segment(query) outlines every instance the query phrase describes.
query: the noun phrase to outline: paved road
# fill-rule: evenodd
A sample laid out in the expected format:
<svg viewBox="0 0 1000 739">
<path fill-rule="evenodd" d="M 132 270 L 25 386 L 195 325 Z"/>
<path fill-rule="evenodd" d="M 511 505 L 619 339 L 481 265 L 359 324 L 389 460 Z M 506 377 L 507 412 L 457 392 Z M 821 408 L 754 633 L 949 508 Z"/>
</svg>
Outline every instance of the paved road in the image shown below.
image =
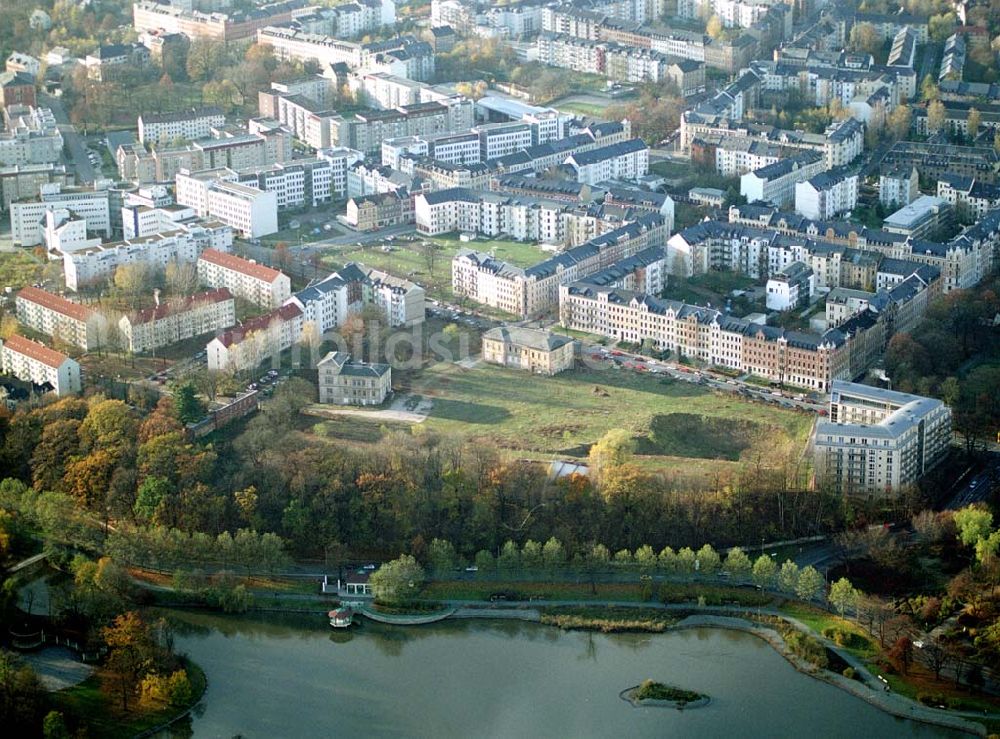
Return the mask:
<svg viewBox="0 0 1000 739">
<path fill-rule="evenodd" d="M 958 509 L 987 499 L 994 485 L 1000 484 L 1000 452 L 989 452 L 985 463 L 971 474 L 960 481 L 957 487 L 953 490 L 950 499 L 944 508 L 952 510 Z"/>
<path fill-rule="evenodd" d="M 41 104 L 51 109 L 56 119 L 66 147 L 70 155 L 69 166 L 75 171 L 78 183 L 89 183 L 95 181 L 96 173 L 88 158 L 85 139 L 81 136 L 70 122 L 62 102 L 59 98 L 42 95 L 40 100 Z"/>
</svg>

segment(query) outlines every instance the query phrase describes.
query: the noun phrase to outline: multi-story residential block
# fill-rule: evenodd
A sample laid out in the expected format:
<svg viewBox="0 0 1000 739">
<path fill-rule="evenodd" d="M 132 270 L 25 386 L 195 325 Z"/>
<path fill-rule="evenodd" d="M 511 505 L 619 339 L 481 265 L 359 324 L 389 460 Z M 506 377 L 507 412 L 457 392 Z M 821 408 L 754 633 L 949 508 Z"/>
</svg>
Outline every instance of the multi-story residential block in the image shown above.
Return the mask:
<svg viewBox="0 0 1000 739">
<path fill-rule="evenodd" d="M 228 251 L 232 244 L 232 228 L 219 222 L 197 221 L 177 223 L 173 229 L 134 237 L 121 242 L 114 242 L 63 253 L 64 276 L 67 288 L 74 291 L 111 279 L 119 266 L 127 264 L 145 263 L 158 272 L 163 270 L 172 262 L 180 264 L 194 264 L 205 249 Z"/>
<path fill-rule="evenodd" d="M 786 311 L 807 305 L 814 292 L 815 278 L 812 268 L 802 262 L 795 262 L 768 278 L 766 285 L 766 306 L 769 310 Z"/>
<path fill-rule="evenodd" d="M 102 233 L 107 239 L 113 235 L 111 216 L 109 191 L 89 188 L 75 188 L 65 187 L 58 182 L 42 185 L 36 198 L 10 203 L 11 237 L 14 242 L 24 246 L 34 246 L 43 242 L 45 213 L 52 210 L 68 210 L 77 216 L 86 220 L 88 229 L 94 233 Z"/>
<path fill-rule="evenodd" d="M 740 192 L 749 203 L 764 202 L 781 207 L 795 202 L 796 184 L 809 180 L 827 169 L 825 160 L 820 153 L 813 151 L 804 151 L 742 175 Z"/>
<path fill-rule="evenodd" d="M 825 302 L 825 317 L 828 327 L 835 328 L 854 316 L 868 309 L 877 294 L 872 292 L 841 287 L 835 287 L 827 294 Z"/>
<path fill-rule="evenodd" d="M 141 144 L 161 146 L 170 143 L 177 139 L 186 139 L 191 141 L 211 137 L 213 130 L 225 126 L 225 117 L 221 109 L 211 106 L 168 113 L 148 114 L 138 116 L 138 137 Z"/>
<path fill-rule="evenodd" d="M 614 288 L 600 287 L 580 282 L 560 285 L 560 322 L 565 327 L 633 343 L 651 342 L 659 351 L 670 351 L 714 365 L 751 373 L 775 382 L 826 391 L 833 380 L 849 377 L 851 370 L 851 344 L 856 338 L 850 333 L 839 329 L 813 334 L 754 324 L 719 311 Z"/>
<path fill-rule="evenodd" d="M 919 175 L 915 166 L 899 164 L 888 167 L 881 172 L 879 180 L 879 201 L 886 207 L 899 207 L 906 206 L 919 196 Z"/>
<path fill-rule="evenodd" d="M 408 280 L 390 275 L 378 270 L 358 266 L 365 275 L 363 283 L 363 300 L 380 308 L 385 316 L 389 326 L 410 326 L 422 323 L 425 319 L 425 304 L 426 296 L 424 288 Z"/>
<path fill-rule="evenodd" d="M 126 348 L 133 353 L 149 352 L 197 336 L 226 329 L 236 324 L 235 301 L 227 289 L 221 288 L 183 298 L 176 302 L 168 302 L 124 316 L 119 320 L 119 328 Z"/>
<path fill-rule="evenodd" d="M 538 315 L 558 305 L 560 283 L 584 278 L 649 247 L 661 245 L 665 236 L 665 227 L 659 215 L 645 213 L 634 222 L 604 234 L 525 269 L 515 267 L 486 254 L 470 250 L 461 250 L 452 260 L 452 287 L 455 294 L 523 318 Z"/>
<path fill-rule="evenodd" d="M 0 133 L 0 166 L 17 166 L 58 163 L 62 157 L 64 141 L 55 118 L 50 109 L 29 107 L 11 104 L 3 109 L 3 129 Z"/>
<path fill-rule="evenodd" d="M 884 230 L 917 239 L 929 236 L 948 224 L 954 217 L 954 207 L 944 199 L 932 196 L 923 195 L 886 217 L 883 222 Z"/>
<path fill-rule="evenodd" d="M 576 171 L 577 181 L 591 185 L 610 180 L 623 179 L 634 179 L 645 176 L 649 170 L 649 148 L 640 138 L 571 154 L 564 162 Z"/>
<path fill-rule="evenodd" d="M 874 498 L 896 494 L 915 484 L 946 456 L 952 437 L 951 410 L 939 400 L 847 382 L 834 382 L 831 389 L 829 418 L 818 420 L 813 441 L 817 484 L 830 486 L 843 494 Z"/>
<path fill-rule="evenodd" d="M 182 170 L 176 177 L 176 199 L 178 204 L 194 208 L 199 217 L 210 217 L 228 225 L 246 238 L 256 238 L 276 232 L 278 228 L 277 218 L 278 198 L 277 193 L 262 190 L 239 183 L 237 173 L 229 170 L 218 169 L 193 172 Z"/>
<path fill-rule="evenodd" d="M 347 197 L 348 185 L 348 173 L 353 165 L 364 160 L 364 156 L 362 152 L 344 147 L 336 147 L 325 149 L 320 149 L 316 156 L 330 163 L 330 189 L 334 199 L 342 199 Z"/>
<path fill-rule="evenodd" d="M 980 181 L 961 175 L 947 175 L 938 179 L 937 186 L 937 197 L 944 200 L 954 207 L 958 219 L 963 223 L 972 223 L 984 217 L 987 212 L 1000 206 L 1000 187 L 995 184 Z"/>
<path fill-rule="evenodd" d="M 275 358 L 301 340 L 303 335 L 303 313 L 297 305 L 287 304 L 261 316 L 247 320 L 215 337 L 206 346 L 208 368 L 213 371 L 224 372 L 242 372 L 258 366 L 266 360 Z"/>
<path fill-rule="evenodd" d="M 207 12 L 193 9 L 191 3 L 183 4 L 162 3 L 151 0 L 140 0 L 133 4 L 133 25 L 137 33 L 158 31 L 183 34 L 190 38 L 210 38 L 225 42 L 238 41 L 251 38 L 262 28 L 272 25 L 288 24 L 292 21 L 294 13 L 306 7 L 304 0 L 281 0 L 257 4 L 248 9 L 234 10 L 218 8 Z"/>
<path fill-rule="evenodd" d="M 348 201 L 344 218 L 347 224 L 358 231 L 370 231 L 413 222 L 414 218 L 414 200 L 404 187 L 398 191 L 393 191 L 353 198 Z"/>
<path fill-rule="evenodd" d="M 329 202 L 334 198 L 333 183 L 333 165 L 326 157 L 312 159 L 299 159 L 289 162 L 244 169 L 237 172 L 237 182 L 263 191 L 275 193 L 278 211 L 290 208 L 313 207 Z"/>
<path fill-rule="evenodd" d="M 36 86 L 34 76 L 22 71 L 6 71 L 0 74 L 0 107 L 4 108 L 15 105 L 32 107 L 36 106 Z"/>
<path fill-rule="evenodd" d="M 329 138 L 332 145 L 349 147 L 374 156 L 379 155 L 383 141 L 400 137 L 417 136 L 421 137 L 453 132 L 465 132 L 472 128 L 472 107 L 467 105 L 447 105 L 434 101 L 404 106 L 390 110 L 379 110 L 361 111 L 345 116 L 334 115 L 328 120 Z"/>
<path fill-rule="evenodd" d="M 235 296 L 245 299 L 259 306 L 277 308 L 284 304 L 291 295 L 290 278 L 282 272 L 235 255 L 207 248 L 201 254 L 197 263 L 198 278 L 203 284 L 215 288 L 226 288 Z"/>
<path fill-rule="evenodd" d="M 100 82 L 105 82 L 119 79 L 127 72 L 145 68 L 149 64 L 150 58 L 149 50 L 145 46 L 137 44 L 122 44 L 100 45 L 92 52 L 86 55 L 82 63 L 86 69 L 88 78 Z"/>
<path fill-rule="evenodd" d="M 20 165 L 0 167 L 0 211 L 8 211 L 11 202 L 33 197 L 38 194 L 44 185 L 57 184 L 62 188 L 68 186 L 73 180 L 73 175 L 67 172 L 65 165 L 49 164 Z"/>
<path fill-rule="evenodd" d="M 579 282 L 605 287 L 615 287 L 655 295 L 660 294 L 667 285 L 666 249 L 660 246 L 653 246 L 617 261 L 608 267 L 583 278 Z"/>
<path fill-rule="evenodd" d="M 498 159 L 533 145 L 533 131 L 529 124 L 521 122 L 498 123 L 486 124 L 472 129 L 478 134 L 480 145 L 480 161 L 489 161 Z"/>
<path fill-rule="evenodd" d="M 366 72 L 381 72 L 422 81 L 431 79 L 435 73 L 434 54 L 431 45 L 406 34 L 384 41 L 362 44 L 340 40 L 331 36 L 315 34 L 270 25 L 257 31 L 257 42 L 273 47 L 276 58 L 284 60 L 316 61 L 323 67 L 344 64 L 353 69 Z"/>
<path fill-rule="evenodd" d="M 795 212 L 811 219 L 820 220 L 832 219 L 837 215 L 853 210 L 857 206 L 858 190 L 858 174 L 845 167 L 835 169 L 820 173 L 795 185 Z"/>
<path fill-rule="evenodd" d="M 362 362 L 351 359 L 351 355 L 345 352 L 330 352 L 317 364 L 318 376 L 319 402 L 330 404 L 369 406 L 382 404 L 391 392 L 391 367 L 387 364 Z"/>
<path fill-rule="evenodd" d="M 574 342 L 570 337 L 543 330 L 510 326 L 502 326 L 491 329 L 482 335 L 482 352 L 483 360 L 490 363 L 540 374 L 553 375 L 572 368 L 574 360 Z"/>
<path fill-rule="evenodd" d="M 945 175 L 956 174 L 975 178 L 984 182 L 997 183 L 1000 175 L 1000 154 L 989 146 L 965 146 L 950 144 L 935 144 L 922 142 L 898 141 L 890 148 L 883 160 L 883 167 L 898 165 L 908 168 L 915 167 L 921 176 L 933 181 Z"/>
<path fill-rule="evenodd" d="M 0 343 L 0 368 L 3 372 L 34 385 L 48 388 L 58 396 L 62 396 L 78 393 L 82 390 L 80 366 L 77 362 L 64 354 L 39 343 L 15 334 Z"/>
<path fill-rule="evenodd" d="M 20 324 L 40 333 L 50 336 L 56 341 L 87 351 L 97 348 L 106 343 L 108 337 L 104 336 L 106 324 L 102 316 L 89 308 L 38 288 L 28 286 L 18 292 L 15 302 L 17 318 Z"/>
</svg>

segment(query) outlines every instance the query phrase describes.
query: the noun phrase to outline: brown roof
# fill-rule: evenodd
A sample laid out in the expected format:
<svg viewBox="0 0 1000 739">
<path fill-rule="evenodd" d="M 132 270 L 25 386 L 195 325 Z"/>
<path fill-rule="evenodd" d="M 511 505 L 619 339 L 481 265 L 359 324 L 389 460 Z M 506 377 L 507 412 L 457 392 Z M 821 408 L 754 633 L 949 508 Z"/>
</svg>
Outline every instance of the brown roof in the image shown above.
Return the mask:
<svg viewBox="0 0 1000 739">
<path fill-rule="evenodd" d="M 226 288 L 219 288 L 184 298 L 182 302 L 173 304 L 168 302 L 155 307 L 141 310 L 129 318 L 132 324 L 142 324 L 163 318 L 168 315 L 194 309 L 196 306 L 206 303 L 218 303 L 233 299 L 232 293 Z"/>
<path fill-rule="evenodd" d="M 249 261 L 238 256 L 213 249 L 207 249 L 201 253 L 201 259 L 228 269 L 240 272 L 256 279 L 271 283 L 283 273 L 264 265 Z"/>
<path fill-rule="evenodd" d="M 57 295 L 38 288 L 29 286 L 21 289 L 17 297 L 38 304 L 71 318 L 82 321 L 86 321 L 92 316 L 92 311 L 85 306 L 68 300 Z"/>
<path fill-rule="evenodd" d="M 4 347 L 38 361 L 50 367 L 58 369 L 68 358 L 66 355 L 39 343 L 15 334 L 3 342 Z"/>
</svg>

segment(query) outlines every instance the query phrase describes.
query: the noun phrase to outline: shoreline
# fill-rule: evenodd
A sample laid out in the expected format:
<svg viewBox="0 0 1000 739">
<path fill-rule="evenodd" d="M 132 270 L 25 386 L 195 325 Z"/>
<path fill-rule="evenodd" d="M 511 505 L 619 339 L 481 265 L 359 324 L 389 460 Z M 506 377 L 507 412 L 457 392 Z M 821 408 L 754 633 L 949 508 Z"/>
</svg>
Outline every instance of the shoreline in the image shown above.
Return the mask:
<svg viewBox="0 0 1000 739">
<path fill-rule="evenodd" d="M 949 729 L 980 737 L 989 736 L 985 726 L 972 718 L 955 715 L 927 713 L 930 709 L 896 693 L 885 693 L 874 690 L 861 681 L 850 679 L 824 669 L 820 669 L 803 661 L 791 652 L 778 632 L 740 617 L 705 613 L 690 613 L 680 621 L 667 627 L 662 633 L 701 628 L 713 628 L 743 632 L 762 639 L 800 673 L 825 682 L 895 717 Z M 537 623 L 561 630 L 557 625 L 542 623 L 540 608 L 498 607 L 455 607 L 444 614 L 436 614 L 433 619 L 420 622 L 382 621 L 386 626 L 417 626 L 457 619 L 514 620 Z M 301 615 L 314 612 L 301 609 L 251 608 L 247 612 L 293 612 Z M 198 704 L 199 700 L 182 715 L 189 713 Z M 905 707 L 893 704 L 905 700 Z M 160 604 L 159 608 L 171 608 Z"/>
</svg>

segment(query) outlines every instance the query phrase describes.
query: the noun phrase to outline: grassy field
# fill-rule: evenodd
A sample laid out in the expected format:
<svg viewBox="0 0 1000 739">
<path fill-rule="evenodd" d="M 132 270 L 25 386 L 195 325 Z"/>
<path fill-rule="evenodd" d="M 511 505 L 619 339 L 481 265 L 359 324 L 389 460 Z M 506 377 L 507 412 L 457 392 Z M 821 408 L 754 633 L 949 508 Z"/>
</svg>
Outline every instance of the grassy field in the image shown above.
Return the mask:
<svg viewBox="0 0 1000 739">
<path fill-rule="evenodd" d="M 575 96 L 571 96 L 564 102 L 557 100 L 549 105 L 560 111 L 570 113 L 598 118 L 606 116 L 607 105 L 589 103 L 570 99 Z"/>
<path fill-rule="evenodd" d="M 591 445 L 612 428 L 628 429 L 637 440 L 637 452 L 644 467 L 686 467 L 689 471 L 710 472 L 722 463 L 735 461 L 759 438 L 766 438 L 769 446 L 782 439 L 804 444 L 812 421 L 803 414 L 752 404 L 729 395 L 718 395 L 691 384 L 618 370 L 576 370 L 553 377 L 527 377 L 524 373 L 483 364 L 470 370 L 440 362 L 414 376 L 411 391 L 434 400 L 434 406 L 426 423 L 430 428 L 492 443 L 526 458 L 545 458 L 553 456 L 585 457 Z M 705 465 L 692 464 L 702 459 Z"/>
</svg>

